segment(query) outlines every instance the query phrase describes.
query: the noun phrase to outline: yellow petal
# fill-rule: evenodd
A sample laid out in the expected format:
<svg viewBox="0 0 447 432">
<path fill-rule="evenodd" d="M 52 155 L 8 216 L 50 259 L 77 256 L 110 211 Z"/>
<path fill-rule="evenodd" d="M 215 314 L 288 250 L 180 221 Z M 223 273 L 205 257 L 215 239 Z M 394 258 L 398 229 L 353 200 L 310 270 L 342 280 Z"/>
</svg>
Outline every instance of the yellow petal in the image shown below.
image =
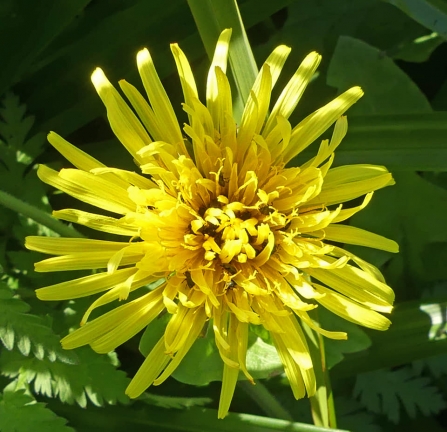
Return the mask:
<svg viewBox="0 0 447 432">
<path fill-rule="evenodd" d="M 151 292 L 133 301 L 118 307 L 104 314 L 64 337 L 61 342 L 64 349 L 72 349 L 89 344 L 111 331 L 127 319 L 128 317 L 133 315 L 134 311 L 138 310 L 145 304 L 157 298 L 161 297 L 161 288 L 157 288 Z"/>
<path fill-rule="evenodd" d="M 163 140 L 164 135 L 162 129 L 163 125 L 159 123 L 152 108 L 137 89 L 131 84 L 124 80 L 120 80 L 119 83 L 120 87 L 136 112 L 141 121 L 149 133 L 153 141 Z"/>
<path fill-rule="evenodd" d="M 93 295 L 111 288 L 124 281 L 137 272 L 137 268 L 127 268 L 119 270 L 112 274 L 104 273 L 100 273 L 80 278 L 41 288 L 36 290 L 37 297 L 41 300 L 49 300 L 56 301 L 73 299 Z"/>
<path fill-rule="evenodd" d="M 84 202 L 114 213 L 123 214 L 130 212 L 135 211 L 135 205 L 129 198 L 126 190 L 114 183 L 86 172 L 72 169 L 65 169 L 58 173 L 44 165 L 40 165 L 37 174 L 42 181 Z"/>
<path fill-rule="evenodd" d="M 373 192 L 369 192 L 371 193 L 366 194 L 363 201 L 361 205 L 354 207 L 346 209 L 341 210 L 339 214 L 337 215 L 333 221 L 333 223 L 335 223 L 343 221 L 348 219 L 352 216 L 358 212 L 362 210 L 368 205 L 372 198 L 373 194 Z"/>
<path fill-rule="evenodd" d="M 219 122 L 219 92 L 216 73 L 216 67 L 221 69 L 224 74 L 226 73 L 228 55 L 229 43 L 232 31 L 231 29 L 225 29 L 221 33 L 217 42 L 212 62 L 208 74 L 206 90 L 206 95 L 207 107 L 210 113 L 214 123 L 214 127 L 217 129 Z"/>
<path fill-rule="evenodd" d="M 331 224 L 324 229 L 326 239 L 341 243 L 363 246 L 383 250 L 394 253 L 399 252 L 399 245 L 394 241 L 362 229 L 351 226 L 345 225 Z"/>
<path fill-rule="evenodd" d="M 148 388 L 149 388 L 157 377 L 164 369 L 171 359 L 164 352 L 164 338 L 162 337 L 149 354 L 128 386 L 125 392 L 130 398 L 135 398 L 139 396 Z"/>
<path fill-rule="evenodd" d="M 380 312 L 390 312 L 392 308 L 391 304 L 395 295 L 388 286 L 378 281 L 371 282 L 372 277 L 368 280 L 364 271 L 358 276 L 354 271 L 352 266 L 347 265 L 343 268 L 330 270 L 314 268 L 305 269 L 311 276 L 322 282 L 342 294 L 360 303 Z"/>
<path fill-rule="evenodd" d="M 289 381 L 294 396 L 296 400 L 303 398 L 306 394 L 306 390 L 300 369 L 296 362 L 294 361 L 281 338 L 275 333 L 271 333 L 272 339 L 279 356 L 284 367 L 284 370 Z"/>
<path fill-rule="evenodd" d="M 320 292 L 327 295 L 317 299 L 318 302 L 332 312 L 347 320 L 348 321 L 370 328 L 383 331 L 388 329 L 391 323 L 387 318 L 365 306 L 359 304 L 353 301 L 348 298 L 333 291 L 318 284 L 314 284 L 315 288 Z"/>
<path fill-rule="evenodd" d="M 151 301 L 147 301 L 141 304 L 140 308 L 135 308 L 129 316 L 112 330 L 97 339 L 90 344 L 93 350 L 99 353 L 106 353 L 110 352 L 130 339 L 151 323 L 160 313 L 164 307 L 164 306 L 160 295 Z"/>
<path fill-rule="evenodd" d="M 122 235 L 131 237 L 138 236 L 140 228 L 132 224 L 127 223 L 121 220 L 106 216 L 99 215 L 74 209 L 63 209 L 65 210 L 53 211 L 53 216 L 59 219 L 78 224 L 83 225 L 96 230 L 118 235 Z"/>
<path fill-rule="evenodd" d="M 204 326 L 206 319 L 205 312 L 203 308 L 199 308 L 189 313 L 192 315 L 192 322 L 190 328 L 185 328 L 186 336 L 183 341 L 177 352 L 172 360 L 160 376 L 154 381 L 154 385 L 159 385 L 163 383 L 174 372 L 199 336 Z"/>
<path fill-rule="evenodd" d="M 227 363 L 224 363 L 224 367 L 222 380 L 222 384 L 219 402 L 218 413 L 218 418 L 222 419 L 226 416 L 229 410 L 239 375 L 239 368 L 230 367 Z M 228 336 L 230 348 L 229 358 L 237 362 L 238 358 L 237 324 L 237 319 L 232 315 L 230 315 L 230 319 L 228 331 Z"/>
<path fill-rule="evenodd" d="M 39 272 L 62 271 L 75 270 L 96 269 L 107 268 L 108 263 L 114 252 L 106 252 L 86 252 L 69 255 L 60 256 L 48 259 L 35 263 L 35 271 Z M 142 252 L 129 252 L 124 255 L 121 261 L 121 266 L 134 264 L 140 261 L 144 255 Z"/>
<path fill-rule="evenodd" d="M 283 160 L 286 163 L 306 148 L 332 124 L 363 95 L 363 91 L 358 87 L 353 87 L 326 105 L 310 115 L 297 125 L 293 131 L 290 143 L 284 155 Z"/>
<path fill-rule="evenodd" d="M 386 174 L 379 174 L 370 178 L 362 180 L 349 182 L 342 184 L 330 184 L 324 183 L 322 190 L 318 195 L 306 204 L 313 205 L 323 204 L 327 206 L 348 201 L 376 190 L 394 184 L 393 176 L 388 173 Z"/>
<path fill-rule="evenodd" d="M 42 236 L 27 236 L 25 245 L 28 249 L 43 253 L 57 255 L 62 255 L 71 254 L 88 251 L 91 252 L 109 252 L 112 254 L 116 251 L 122 249 L 130 244 L 127 242 L 113 242 L 89 239 L 77 238 L 44 237 Z"/>
<path fill-rule="evenodd" d="M 266 137 L 273 128 L 276 123 L 276 116 L 282 116 L 287 120 L 296 107 L 321 60 L 321 56 L 317 52 L 312 52 L 305 58 L 291 79 L 283 90 L 271 112 L 262 134 Z"/>
<path fill-rule="evenodd" d="M 272 80 L 272 88 L 276 83 L 282 70 L 284 64 L 287 58 L 291 51 L 291 48 L 284 45 L 280 45 L 274 49 L 274 50 L 269 56 L 264 63 L 265 66 L 266 64 L 269 68 Z M 257 81 L 259 78 L 258 74 Z"/>
<path fill-rule="evenodd" d="M 110 125 L 116 136 L 134 158 L 140 163 L 142 162 L 138 154 L 138 150 L 151 142 L 150 138 L 138 119 L 106 77 L 103 71 L 98 67 L 93 73 L 91 79 L 97 92 L 107 109 L 107 113 Z"/>
<path fill-rule="evenodd" d="M 194 77 L 189 63 L 185 55 L 178 45 L 179 44 L 171 44 L 171 50 L 173 54 L 176 65 L 182 88 L 186 104 L 193 107 L 193 99 L 198 99 L 198 94 L 196 85 Z M 191 117 L 190 122 L 191 124 Z"/>
<path fill-rule="evenodd" d="M 173 108 L 164 88 L 157 73 L 149 52 L 146 48 L 137 53 L 137 62 L 138 68 L 142 81 L 158 123 L 159 127 L 163 134 L 163 140 L 168 142 L 177 147 L 182 154 L 187 154 L 180 128 Z"/>
</svg>

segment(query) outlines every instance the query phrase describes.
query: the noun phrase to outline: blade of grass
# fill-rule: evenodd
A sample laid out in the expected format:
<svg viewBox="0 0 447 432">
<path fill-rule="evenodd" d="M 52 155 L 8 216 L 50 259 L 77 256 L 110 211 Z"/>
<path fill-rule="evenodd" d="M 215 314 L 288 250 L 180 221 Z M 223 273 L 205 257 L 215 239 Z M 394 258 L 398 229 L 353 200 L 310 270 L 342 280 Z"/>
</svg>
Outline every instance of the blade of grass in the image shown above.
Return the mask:
<svg viewBox="0 0 447 432">
<path fill-rule="evenodd" d="M 233 98 L 236 102 L 234 107 L 235 119 L 238 123 L 242 115 L 242 112 L 253 84 L 258 72 L 256 64 L 245 30 L 236 0 L 187 0 L 206 50 L 209 57 L 212 58 L 216 42 L 221 32 L 226 28 L 232 28 L 232 37 L 230 45 L 229 56 L 230 64 L 236 87 L 237 93 Z"/>
<path fill-rule="evenodd" d="M 0 22 L 0 34 L 1 40 L 9 42 L 0 44 L 0 57 L 4 59 L 0 73 L 0 95 L 2 93 L 25 74 L 32 63 L 41 52 L 65 29 L 69 26 L 92 0 L 67 0 L 63 2 L 55 2 L 51 0 L 44 0 L 37 2 L 28 2 L 18 1 L 3 5 Z"/>
<path fill-rule="evenodd" d="M 424 26 L 438 33 L 445 38 L 447 37 L 447 5 L 445 1 L 441 0 L 384 0 L 387 2 L 399 8 L 410 17 Z"/>
</svg>

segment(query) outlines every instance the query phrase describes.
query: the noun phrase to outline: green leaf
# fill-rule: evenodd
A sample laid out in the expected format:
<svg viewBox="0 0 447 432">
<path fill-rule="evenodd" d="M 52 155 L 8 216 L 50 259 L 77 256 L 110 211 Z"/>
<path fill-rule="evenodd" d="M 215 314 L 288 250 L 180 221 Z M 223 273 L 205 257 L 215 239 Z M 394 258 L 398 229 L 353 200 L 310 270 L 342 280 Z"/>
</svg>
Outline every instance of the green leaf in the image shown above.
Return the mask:
<svg viewBox="0 0 447 432">
<path fill-rule="evenodd" d="M 447 37 L 447 4 L 442 0 L 384 0 L 397 7 L 409 16 L 426 27 L 440 34 L 445 38 Z"/>
<path fill-rule="evenodd" d="M 352 432 L 382 432 L 382 428 L 375 423 L 376 415 L 367 412 L 363 406 L 352 398 L 340 397 L 336 397 L 335 402 L 337 409 L 337 418 L 340 426 Z"/>
<path fill-rule="evenodd" d="M 411 418 L 416 417 L 418 408 L 425 416 L 438 413 L 443 409 L 447 407 L 447 404 L 438 389 L 432 385 L 429 378 L 415 376 L 409 367 L 393 371 L 385 371 L 381 370 L 359 375 L 354 390 L 354 396 L 359 397 L 362 404 L 367 407 L 369 411 L 386 415 L 390 421 L 396 424 L 399 422 L 400 412 L 400 403 Z"/>
<path fill-rule="evenodd" d="M 438 242 L 447 242 L 447 227 L 444 216 L 447 212 L 447 191 L 440 187 L 429 182 L 416 173 L 409 172 L 405 173 L 394 173 L 396 185 L 379 192 L 365 210 L 355 215 L 351 220 L 352 225 L 366 229 L 396 240 L 401 246 L 401 251 L 399 255 L 393 256 L 393 260 L 404 260 L 406 264 L 405 271 L 409 278 L 416 278 L 423 281 L 433 281 L 437 276 L 429 273 L 424 265 L 424 253 L 430 244 Z M 371 252 L 365 248 L 352 247 L 351 249 L 368 260 L 371 256 Z M 404 283 L 407 295 L 409 294 L 410 284 Z M 399 283 L 399 279 L 389 281 L 393 285 Z M 392 258 L 392 254 L 384 253 L 382 255 Z M 423 218 L 420 213 L 423 208 Z"/>
<path fill-rule="evenodd" d="M 345 358 L 344 354 L 357 352 L 365 350 L 370 347 L 371 341 L 367 333 L 361 327 L 349 322 L 325 309 L 322 307 L 318 307 L 318 314 L 321 327 L 327 330 L 334 331 L 342 331 L 348 334 L 348 340 L 335 340 L 327 338 L 324 338 L 324 342 L 327 368 L 330 369 Z"/>
<path fill-rule="evenodd" d="M 348 116 L 348 133 L 340 146 L 336 149 L 334 166 L 358 163 L 367 163 L 385 165 L 391 172 L 404 171 L 447 171 L 447 146 L 445 138 L 447 131 L 447 112 L 433 112 L 422 114 L 404 114 L 382 115 Z M 315 145 L 301 154 L 291 163 L 296 165 L 314 156 L 316 152 Z"/>
<path fill-rule="evenodd" d="M 414 62 L 421 63 L 427 61 L 436 48 L 446 41 L 440 36 L 434 32 L 432 33 L 418 38 L 413 41 L 398 48 L 395 53 L 391 55 L 395 59 L 403 60 L 409 62 Z"/>
<path fill-rule="evenodd" d="M 5 347 L 9 350 L 15 348 L 19 350 L 22 355 L 27 356 L 32 354 L 38 359 L 46 358 L 51 362 L 58 360 L 67 363 L 74 363 L 77 356 L 62 349 L 59 341 L 59 337 L 55 335 L 48 322 L 41 317 L 27 313 L 30 308 L 28 304 L 17 298 L 15 298 L 13 292 L 2 283 L 0 286 L 0 339 Z"/>
<path fill-rule="evenodd" d="M 59 2 L 52 0 L 44 0 L 37 2 L 30 2 L 26 0 L 17 0 L 4 3 L 0 17 L 0 39 L 10 41 L 0 45 L 0 58 L 9 60 L 4 62 L 0 72 L 0 94 L 18 80 L 28 69 L 33 61 L 51 41 L 77 17 L 91 0 L 67 0 L 63 2 Z"/>
<path fill-rule="evenodd" d="M 27 103 L 30 110 L 40 114 L 40 131 L 54 130 L 63 135 L 72 132 L 106 112 L 91 83 L 90 76 L 95 67 L 101 67 L 115 86 L 120 78 L 125 78 L 136 84 L 140 83 L 135 62 L 136 51 L 147 45 L 155 61 L 159 75 L 164 78 L 172 73 L 175 67 L 169 47 L 169 42 L 180 42 L 195 33 L 193 19 L 185 19 L 189 15 L 186 3 L 180 0 L 171 0 L 160 7 L 159 3 L 151 1 L 120 1 L 121 5 L 110 10 L 108 2 L 93 2 L 77 22 L 57 45 L 48 50 L 43 58 L 23 84 L 29 96 Z M 198 35 L 195 35 L 193 49 L 200 55 L 204 54 L 198 42 Z M 176 23 L 176 26 L 166 26 L 167 22 Z M 126 37 L 117 37 L 117 30 Z"/>
<path fill-rule="evenodd" d="M 43 225 L 62 235 L 73 237 L 81 236 L 77 231 L 52 217 L 47 213 L 51 210 L 46 198 L 43 185 L 37 178 L 35 171 L 30 170 L 30 166 L 43 150 L 45 141 L 43 133 L 39 133 L 27 139 L 34 122 L 34 118 L 30 116 L 25 116 L 26 106 L 19 103 L 19 98 L 12 93 L 7 93 L 2 100 L 3 106 L 0 110 L 0 152 L 2 157 L 0 167 L 0 205 L 24 216 L 18 223 L 14 217 L 11 221 L 11 225 L 15 225 L 13 232 L 21 243 L 24 239 L 24 236 L 32 234 L 43 234 L 42 229 L 38 224 Z M 31 218 L 35 222 L 34 226 L 27 218 Z M 5 230 L 10 231 L 10 226 Z"/>
<path fill-rule="evenodd" d="M 447 375 L 447 354 L 442 354 L 437 356 L 431 357 L 413 362 L 412 366 L 415 373 L 420 375 L 424 369 L 428 369 L 431 375 L 436 378 Z"/>
<path fill-rule="evenodd" d="M 41 360 L 35 359 L 24 359 L 14 352 L 5 351 L 1 353 L 0 362 L 0 367 L 2 374 L 10 378 L 15 378 L 17 389 L 32 384 L 33 389 L 36 393 L 49 397 L 57 397 L 63 402 L 71 404 L 76 403 L 82 407 L 86 407 L 89 399 L 96 407 L 106 404 L 127 403 L 128 399 L 124 392 L 130 380 L 126 377 L 125 373 L 117 369 L 118 363 L 114 355 L 100 355 L 94 352 L 88 347 L 84 347 L 75 351 L 79 358 L 79 364 L 70 364 L 55 362 L 50 362 L 46 359 Z"/>
<path fill-rule="evenodd" d="M 447 307 L 447 299 L 442 300 L 425 300 L 410 302 L 404 302 L 396 306 L 391 316 L 392 324 L 389 330 L 381 332 L 365 330 L 372 342 L 371 347 L 367 350 L 347 355 L 344 361 L 334 366 L 331 372 L 332 379 L 353 376 L 359 373 L 372 371 L 382 368 L 399 366 L 417 360 L 426 358 L 445 353 L 447 349 L 447 328 L 445 311 Z"/>
<path fill-rule="evenodd" d="M 43 152 L 45 145 L 44 133 L 39 133 L 28 139 L 28 135 L 34 123 L 34 118 L 31 116 L 25 116 L 26 106 L 20 103 L 19 98 L 11 92 L 7 92 L 1 101 L 3 106 L 0 109 L 0 149 L 2 157 L 2 163 L 0 166 L 0 180 L 2 180 L 2 188 L 14 192 L 16 187 L 22 187 L 21 183 L 29 165 L 33 162 L 36 157 Z M 16 191 L 21 193 L 21 188 Z M 6 181 L 6 177 L 10 184 Z"/>
<path fill-rule="evenodd" d="M 416 85 L 390 58 L 386 57 L 384 53 L 362 41 L 350 37 L 340 36 L 328 72 L 327 83 L 337 88 L 340 92 L 354 85 L 360 85 L 366 94 L 360 101 L 349 110 L 349 114 L 387 114 L 426 113 L 431 111 L 430 104 Z"/>
<path fill-rule="evenodd" d="M 44 403 L 38 403 L 30 396 L 26 394 L 22 389 L 16 392 L 6 391 L 0 395 L 0 431 L 5 432 L 75 432 L 71 427 L 66 426 L 67 420 L 58 416 L 46 407 Z"/>
</svg>

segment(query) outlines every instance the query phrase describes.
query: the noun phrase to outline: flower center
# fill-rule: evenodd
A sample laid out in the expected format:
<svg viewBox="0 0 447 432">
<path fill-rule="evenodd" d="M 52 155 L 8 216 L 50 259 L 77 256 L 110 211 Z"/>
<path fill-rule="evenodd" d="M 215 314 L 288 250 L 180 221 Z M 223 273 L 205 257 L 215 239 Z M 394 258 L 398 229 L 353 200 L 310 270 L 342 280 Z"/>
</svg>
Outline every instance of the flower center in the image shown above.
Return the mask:
<svg viewBox="0 0 447 432">
<path fill-rule="evenodd" d="M 191 232 L 185 235 L 185 246 L 189 249 L 203 249 L 205 260 L 212 262 L 218 259 L 222 265 L 229 265 L 232 261 L 241 263 L 245 263 L 249 260 L 253 260 L 254 264 L 260 265 L 270 257 L 274 247 L 275 239 L 269 223 L 263 219 L 268 218 L 269 209 L 247 206 L 240 202 L 228 202 L 228 198 L 221 195 L 208 208 L 201 212 L 190 224 Z"/>
</svg>

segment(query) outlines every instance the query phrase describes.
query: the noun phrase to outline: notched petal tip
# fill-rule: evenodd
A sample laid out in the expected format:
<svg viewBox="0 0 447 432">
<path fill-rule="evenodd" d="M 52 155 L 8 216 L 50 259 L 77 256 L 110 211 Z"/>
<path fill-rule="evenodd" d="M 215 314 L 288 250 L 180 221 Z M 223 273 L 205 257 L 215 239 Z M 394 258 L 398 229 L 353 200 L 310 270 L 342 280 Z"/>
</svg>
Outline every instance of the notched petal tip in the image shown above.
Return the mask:
<svg viewBox="0 0 447 432">
<path fill-rule="evenodd" d="M 315 64 L 317 64 L 317 67 L 320 62 L 321 62 L 322 56 L 318 53 L 316 51 L 312 51 L 314 52 L 309 53 L 302 62 L 302 66 L 307 67 L 316 67 Z"/>
<path fill-rule="evenodd" d="M 221 33 L 219 37 L 219 40 L 222 39 L 230 38 L 232 34 L 232 28 L 225 28 Z"/>
<path fill-rule="evenodd" d="M 280 45 L 276 47 L 273 52 L 276 54 L 283 55 L 288 55 L 291 51 L 291 47 L 290 47 L 286 45 Z"/>
<path fill-rule="evenodd" d="M 151 57 L 148 49 L 146 48 L 144 48 L 138 52 L 137 55 L 137 63 L 138 67 L 140 67 L 144 64 L 148 62 L 152 62 L 152 58 Z"/>
<path fill-rule="evenodd" d="M 364 94 L 364 92 L 360 86 L 355 86 L 346 91 L 346 93 L 345 94 L 350 96 L 354 98 L 360 99 Z"/>
<path fill-rule="evenodd" d="M 396 242 L 392 240 L 388 239 L 389 242 L 391 247 L 390 246 L 389 252 L 395 253 L 399 253 L 399 244 Z"/>
<path fill-rule="evenodd" d="M 49 140 L 59 137 L 59 136 L 56 132 L 52 131 L 50 131 L 47 135 L 47 139 L 50 143 L 51 141 Z"/>
<path fill-rule="evenodd" d="M 98 67 L 94 71 L 91 76 L 91 81 L 98 92 L 99 94 L 100 90 L 111 85 L 109 81 L 105 75 L 102 69 Z"/>
</svg>

